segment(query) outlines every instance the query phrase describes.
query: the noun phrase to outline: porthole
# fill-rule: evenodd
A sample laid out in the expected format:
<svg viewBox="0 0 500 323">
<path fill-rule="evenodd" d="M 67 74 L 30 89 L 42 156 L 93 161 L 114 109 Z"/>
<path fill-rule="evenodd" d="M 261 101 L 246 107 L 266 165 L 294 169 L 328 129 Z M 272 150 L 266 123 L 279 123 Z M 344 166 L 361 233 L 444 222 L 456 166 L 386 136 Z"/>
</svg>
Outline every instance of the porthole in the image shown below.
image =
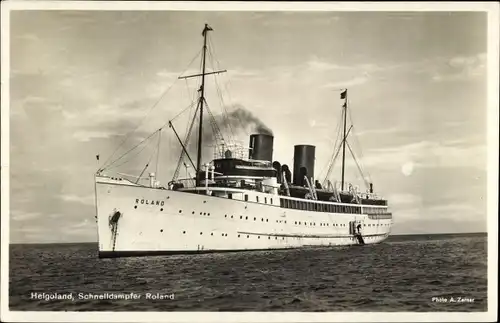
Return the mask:
<svg viewBox="0 0 500 323">
<path fill-rule="evenodd" d="M 200 232 L 200 236 L 201 235 L 204 233 Z"/>
<path fill-rule="evenodd" d="M 266 219 L 266 222 L 268 222 L 268 219 Z"/>
<path fill-rule="evenodd" d="M 206 201 L 203 201 L 203 203 L 206 203 Z"/>
<path fill-rule="evenodd" d="M 227 218 L 227 214 L 226 213 L 225 218 Z"/>
<path fill-rule="evenodd" d="M 179 210 L 179 213 L 182 213 L 182 210 Z"/>
<path fill-rule="evenodd" d="M 212 231 L 211 236 L 213 236 L 213 232 Z"/>
<path fill-rule="evenodd" d="M 206 214 L 209 216 L 210 216 L 210 213 Z"/>
<path fill-rule="evenodd" d="M 238 239 L 240 236 L 240 234 L 238 234 Z"/>
<path fill-rule="evenodd" d="M 200 211 L 200 215 L 203 215 L 202 211 L 201 213 Z"/>
<path fill-rule="evenodd" d="M 247 238 L 249 238 L 249 235 L 247 235 Z"/>
<path fill-rule="evenodd" d="M 192 211 L 192 215 L 193 214 L 196 212 Z"/>
<path fill-rule="evenodd" d="M 265 219 L 261 218 L 261 221 L 264 222 L 264 220 Z"/>
<path fill-rule="evenodd" d="M 260 236 L 258 236 L 258 239 L 260 239 Z"/>
<path fill-rule="evenodd" d="M 183 231 L 183 234 L 187 233 L 185 232 L 187 231 Z"/>
<path fill-rule="evenodd" d="M 254 221 L 256 221 L 256 217 L 254 217 Z"/>
<path fill-rule="evenodd" d="M 167 200 L 168 199 L 171 197 L 167 196 Z"/>
<path fill-rule="evenodd" d="M 245 219 L 248 220 L 248 216 L 246 216 Z"/>
<path fill-rule="evenodd" d="M 163 208 L 161 208 L 160 211 L 163 211 Z"/>
<path fill-rule="evenodd" d="M 233 215 L 231 215 L 231 218 L 233 218 Z"/>
<path fill-rule="evenodd" d="M 240 219 L 242 219 L 242 216 L 240 216 Z"/>
<path fill-rule="evenodd" d="M 203 215 L 206 215 L 206 212 L 204 212 Z"/>
<path fill-rule="evenodd" d="M 137 204 L 135 207 L 134 205 L 134 209 L 137 209 Z"/>
<path fill-rule="evenodd" d="M 161 229 L 160 232 L 163 232 L 163 229 Z"/>
<path fill-rule="evenodd" d="M 275 237 L 275 240 L 277 240 L 277 237 Z"/>
<path fill-rule="evenodd" d="M 268 240 L 269 239 L 272 237 L 268 236 Z"/>
</svg>

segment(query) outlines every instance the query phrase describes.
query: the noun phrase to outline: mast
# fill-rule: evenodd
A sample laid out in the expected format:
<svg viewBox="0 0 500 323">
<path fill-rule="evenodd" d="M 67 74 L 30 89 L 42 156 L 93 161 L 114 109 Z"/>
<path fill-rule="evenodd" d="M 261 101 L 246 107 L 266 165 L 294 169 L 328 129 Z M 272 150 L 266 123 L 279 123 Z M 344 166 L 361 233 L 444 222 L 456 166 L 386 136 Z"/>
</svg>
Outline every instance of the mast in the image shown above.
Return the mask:
<svg viewBox="0 0 500 323">
<path fill-rule="evenodd" d="M 208 75 L 217 74 L 226 72 L 226 70 L 222 70 L 210 72 L 206 73 L 206 62 L 207 40 L 207 32 L 214 30 L 206 23 L 201 35 L 204 37 L 202 53 L 202 69 L 201 74 L 197 74 L 179 77 L 177 79 L 184 79 L 202 76 L 202 81 L 201 86 L 199 90 L 200 92 L 199 104 L 200 108 L 198 139 L 197 152 L 196 180 L 196 187 L 200 187 L 200 182 L 199 173 L 201 169 L 202 148 L 203 120 L 203 109 L 205 101 L 204 95 L 205 85 L 205 76 Z"/>
<path fill-rule="evenodd" d="M 342 192 L 344 189 L 344 182 L 345 162 L 345 156 L 346 136 L 346 125 L 347 105 L 347 89 L 345 89 L 345 91 L 341 93 L 341 99 L 344 99 L 345 101 L 343 105 L 343 110 L 344 108 L 343 115 L 344 113 L 343 128 L 343 144 L 342 163 L 341 186 L 341 188 Z"/>
<path fill-rule="evenodd" d="M 197 164 L 196 183 L 196 187 L 200 186 L 199 170 L 201 170 L 202 140 L 203 111 L 204 103 L 204 95 L 205 75 L 206 59 L 206 55 L 207 45 L 206 47 L 207 39 L 207 31 L 213 30 L 206 23 L 202 33 L 204 40 L 202 56 L 202 82 L 200 90 L 201 93 L 200 98 L 200 108 L 198 140 L 197 155 Z"/>
</svg>

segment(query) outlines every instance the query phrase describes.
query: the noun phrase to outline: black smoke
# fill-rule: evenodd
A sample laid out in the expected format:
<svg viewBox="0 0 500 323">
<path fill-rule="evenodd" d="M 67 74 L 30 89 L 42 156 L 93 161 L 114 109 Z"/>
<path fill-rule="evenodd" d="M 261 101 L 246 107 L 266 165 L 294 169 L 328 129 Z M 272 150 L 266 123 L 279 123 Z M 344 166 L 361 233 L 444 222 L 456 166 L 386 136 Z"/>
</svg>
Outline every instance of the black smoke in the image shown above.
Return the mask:
<svg viewBox="0 0 500 323">
<path fill-rule="evenodd" d="M 242 142 L 244 146 L 248 144 L 250 134 L 262 134 L 273 135 L 272 130 L 267 126 L 257 117 L 241 105 L 237 105 L 226 108 L 227 113 L 213 115 L 213 120 L 206 111 L 204 112 L 202 138 L 202 162 L 206 163 L 210 161 L 214 158 L 214 145 L 221 144 L 215 141 L 217 139 L 213 125 L 216 124 L 223 137 L 227 142 L 229 138 Z M 199 127 L 198 129 L 199 120 L 197 116 L 191 135 L 187 149 L 192 159 L 196 163 L 198 137 Z"/>
<path fill-rule="evenodd" d="M 218 123 L 223 125 L 227 127 L 236 128 L 244 128 L 246 132 L 260 134 L 273 135 L 272 130 L 267 126 L 257 117 L 249 111 L 240 105 L 236 105 L 227 110 L 229 113 L 225 115 L 221 115 L 217 116 L 219 118 Z"/>
</svg>

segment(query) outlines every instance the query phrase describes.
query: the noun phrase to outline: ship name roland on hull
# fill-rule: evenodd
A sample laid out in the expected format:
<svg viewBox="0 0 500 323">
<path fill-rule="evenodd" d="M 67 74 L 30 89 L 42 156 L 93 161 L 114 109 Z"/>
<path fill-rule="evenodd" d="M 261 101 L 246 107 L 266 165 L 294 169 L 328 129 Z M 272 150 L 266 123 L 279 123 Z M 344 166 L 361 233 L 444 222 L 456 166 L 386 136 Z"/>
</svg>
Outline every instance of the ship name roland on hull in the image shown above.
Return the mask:
<svg viewBox="0 0 500 323">
<path fill-rule="evenodd" d="M 202 126 L 198 127 L 197 155 L 196 164 L 192 159 L 187 148 L 193 122 L 199 117 L 199 125 L 203 125 L 203 108 L 207 109 L 204 93 L 205 75 L 222 73 L 226 71 L 205 72 L 205 63 L 208 32 L 213 30 L 206 24 L 202 34 L 204 42 L 201 73 L 179 78 L 202 77 L 202 82 L 193 119 L 183 142 L 170 120 L 169 124 L 182 148 L 178 163 L 171 181 L 165 186 L 160 185 L 154 172 L 147 173 L 149 177 L 143 177 L 150 164 L 149 160 L 138 177 L 125 174 L 108 175 L 107 171 L 118 159 L 104 165 L 95 173 L 96 211 L 99 257 L 110 257 L 156 255 L 176 253 L 189 253 L 298 248 L 321 246 L 361 245 L 379 243 L 390 235 L 393 219 L 386 200 L 374 193 L 373 184 L 365 181 L 367 188 L 366 193 L 360 192 L 359 188 L 344 181 L 345 159 L 347 140 L 349 133 L 346 123 L 348 108 L 347 89 L 342 90 L 342 138 L 334 148 L 331 165 L 342 151 L 342 180 L 333 184 L 328 179 L 333 166 L 328 167 L 327 175 L 321 183 L 314 177 L 315 157 L 315 145 L 294 145 L 293 174 L 287 165 L 273 160 L 274 137 L 271 132 L 250 134 L 249 147 L 233 144 L 221 134 L 217 133 L 213 159 L 208 163 L 202 165 Z M 179 179 L 181 165 L 189 166 L 194 175 Z M 155 132 L 160 140 L 162 127 Z"/>
</svg>

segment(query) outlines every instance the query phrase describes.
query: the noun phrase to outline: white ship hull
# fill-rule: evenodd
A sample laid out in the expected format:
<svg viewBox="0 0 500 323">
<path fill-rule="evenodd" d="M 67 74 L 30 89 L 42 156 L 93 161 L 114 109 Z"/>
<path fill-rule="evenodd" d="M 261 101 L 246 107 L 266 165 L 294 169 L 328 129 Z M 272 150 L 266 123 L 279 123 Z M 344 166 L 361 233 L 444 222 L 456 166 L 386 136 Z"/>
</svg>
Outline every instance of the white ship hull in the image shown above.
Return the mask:
<svg viewBox="0 0 500 323">
<path fill-rule="evenodd" d="M 178 253 L 211 252 L 297 248 L 308 246 L 335 246 L 360 244 L 355 236 L 349 232 L 349 221 L 356 221 L 362 225 L 361 233 L 366 244 L 380 243 L 390 235 L 392 218 L 379 219 L 363 214 L 352 214 L 319 212 L 282 208 L 279 204 L 279 195 L 266 194 L 273 205 L 177 191 L 140 186 L 127 181 L 96 176 L 96 198 L 99 250 L 99 257 L 139 256 Z M 110 220 L 117 212 L 121 213 L 114 232 Z"/>
</svg>

